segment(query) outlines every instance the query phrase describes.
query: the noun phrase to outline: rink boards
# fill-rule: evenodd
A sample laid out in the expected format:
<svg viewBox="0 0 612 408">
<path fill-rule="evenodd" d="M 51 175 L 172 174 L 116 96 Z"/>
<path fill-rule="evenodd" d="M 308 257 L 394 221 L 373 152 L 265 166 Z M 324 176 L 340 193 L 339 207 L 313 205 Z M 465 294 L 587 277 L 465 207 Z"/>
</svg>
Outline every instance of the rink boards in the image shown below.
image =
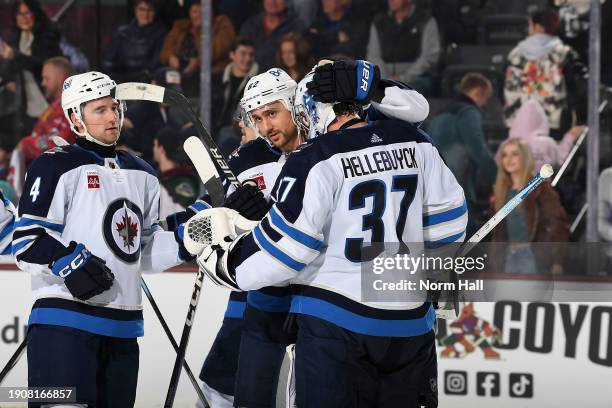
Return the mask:
<svg viewBox="0 0 612 408">
<path fill-rule="evenodd" d="M 597 301 L 523 302 L 509 300 L 492 303 L 475 303 L 473 316 L 469 317 L 461 327 L 441 327 L 439 331 L 438 355 L 439 367 L 438 384 L 441 407 L 518 407 L 540 407 L 582 406 L 592 408 L 612 406 L 612 303 L 606 303 L 604 294 L 612 292 L 612 279 L 584 283 L 584 298 Z M 152 310 L 145 298 L 145 337 L 138 340 L 141 349 L 137 407 L 162 407 L 174 361 L 174 353 Z M 31 301 L 28 275 L 7 264 L 0 273 L 0 365 L 4 365 L 22 339 Z M 222 319 L 229 291 L 211 285 L 206 279 L 197 313 L 186 360 L 197 375 Z M 172 331 L 178 338 L 182 329 L 195 276 L 186 269 L 182 271 L 144 276 Z M 175 407 L 193 407 L 197 397 L 183 374 L 176 400 Z M 26 384 L 27 368 L 25 355 L 6 380 L 2 386 L 22 386 Z M 440 357 L 447 344 L 453 341 L 453 332 L 475 348 L 470 354 L 459 342 L 454 343 L 459 355 L 452 358 Z M 486 322 L 499 329 L 499 337 L 495 342 L 470 328 L 475 321 Z M 534 278 L 527 280 L 513 279 L 511 291 L 526 292 L 543 283 Z M 487 359 L 482 348 L 485 340 L 493 343 L 493 351 L 499 358 Z M 555 282 L 555 293 L 563 289 L 564 284 L 575 288 L 575 283 Z M 0 407 L 20 405 L 9 405 L 0 402 Z"/>
</svg>

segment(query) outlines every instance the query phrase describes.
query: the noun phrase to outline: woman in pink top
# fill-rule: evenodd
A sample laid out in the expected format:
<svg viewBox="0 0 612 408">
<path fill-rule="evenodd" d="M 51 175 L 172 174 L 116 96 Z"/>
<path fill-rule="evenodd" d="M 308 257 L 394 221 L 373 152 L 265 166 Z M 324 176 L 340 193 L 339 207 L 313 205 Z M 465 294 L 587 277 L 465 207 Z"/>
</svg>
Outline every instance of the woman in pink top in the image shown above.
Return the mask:
<svg viewBox="0 0 612 408">
<path fill-rule="evenodd" d="M 547 117 L 541 105 L 536 100 L 529 100 L 521 106 L 510 129 L 508 138 L 521 138 L 526 140 L 531 148 L 534 158 L 534 168 L 539 169 L 543 164 L 547 163 L 551 164 L 554 168 L 559 168 L 567 156 L 577 138 L 585 127 L 581 126 L 574 126 L 566 133 L 560 142 L 556 142 L 553 138 L 549 136 L 549 125 Z M 495 156 L 498 163 L 500 156 L 499 149 Z"/>
</svg>

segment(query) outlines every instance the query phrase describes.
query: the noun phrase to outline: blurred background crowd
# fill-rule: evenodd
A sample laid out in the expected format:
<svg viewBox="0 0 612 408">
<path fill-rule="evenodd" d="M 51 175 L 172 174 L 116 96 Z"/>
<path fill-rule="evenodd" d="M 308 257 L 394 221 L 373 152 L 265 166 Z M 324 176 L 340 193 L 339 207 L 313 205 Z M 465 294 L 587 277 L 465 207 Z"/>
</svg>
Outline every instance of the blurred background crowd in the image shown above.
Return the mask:
<svg viewBox="0 0 612 408">
<path fill-rule="evenodd" d="M 589 2 L 551 0 L 213 0 L 210 39 L 211 94 L 209 130 L 227 155 L 249 136 L 238 116 L 238 103 L 249 78 L 272 67 L 281 67 L 298 82 L 320 58 L 366 59 L 380 66 L 383 77 L 403 81 L 428 97 L 430 116 L 421 126 L 427 130 L 466 192 L 470 218 L 468 236 L 520 189 L 545 162 L 558 169 L 585 128 L 587 105 Z M 55 146 L 54 135 L 72 143 L 75 139 L 62 112 L 60 101 L 63 80 L 74 73 L 94 69 L 107 73 L 119 83 L 129 81 L 147 82 L 177 89 L 189 97 L 195 107 L 199 106 L 202 53 L 201 31 L 201 3 L 197 0 L 130 0 L 74 1 L 0 0 L 0 186 L 13 201 L 18 199 L 27 166 L 44 151 Z M 185 137 L 193 133 L 187 117 L 166 105 L 147 102 L 129 102 L 119 145 L 140 155 L 157 169 L 166 194 L 179 209 L 198 197 L 200 184 L 181 146 Z M 583 231 L 579 224 L 570 227 L 585 203 L 586 156 L 581 148 L 556 188 L 546 185 L 535 194 L 493 235 L 493 240 L 516 242 L 580 241 Z M 612 168 L 611 124 L 608 108 L 601 112 L 600 208 L 599 231 L 602 240 L 612 241 Z M 607 101 L 612 80 L 612 6 L 608 0 L 602 5 L 601 96 Z M 507 270 L 530 270 L 540 261 L 517 256 L 523 263 L 503 266 Z M 562 274 L 558 266 L 549 261 L 547 266 Z"/>
</svg>

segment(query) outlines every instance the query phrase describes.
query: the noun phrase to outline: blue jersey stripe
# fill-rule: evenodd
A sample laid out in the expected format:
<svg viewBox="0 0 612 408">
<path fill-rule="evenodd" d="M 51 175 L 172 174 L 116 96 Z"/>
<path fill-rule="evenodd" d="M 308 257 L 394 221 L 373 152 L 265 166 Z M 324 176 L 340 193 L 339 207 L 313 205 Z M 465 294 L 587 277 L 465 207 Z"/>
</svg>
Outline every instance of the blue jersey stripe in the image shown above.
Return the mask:
<svg viewBox="0 0 612 408">
<path fill-rule="evenodd" d="M 10 244 L 2 251 L 1 255 L 12 255 L 12 248 Z"/>
<path fill-rule="evenodd" d="M 259 224 L 253 231 L 254 235 L 262 249 L 266 251 L 270 255 L 275 258 L 282 263 L 292 269 L 299 272 L 303 269 L 306 265 L 295 260 L 280 250 L 268 241 L 260 229 Z"/>
<path fill-rule="evenodd" d="M 124 321 L 94 316 L 83 313 L 57 308 L 33 308 L 29 318 L 28 324 L 46 324 L 70 327 L 105 336 L 125 338 L 132 338 L 144 336 L 144 320 L 132 320 Z"/>
<path fill-rule="evenodd" d="M 260 291 L 248 291 L 247 303 L 257 309 L 267 312 L 289 312 L 291 305 L 291 295 L 281 296 L 274 296 L 263 293 Z"/>
<path fill-rule="evenodd" d="M 202 200 L 197 200 L 197 201 L 193 203 L 190 207 L 192 209 L 197 212 L 207 209 L 211 208 L 211 206 L 209 204 Z"/>
<path fill-rule="evenodd" d="M 446 211 L 436 214 L 423 216 L 423 227 L 426 227 L 438 224 L 456 219 L 464 215 L 467 211 L 467 207 L 465 201 L 464 201 L 462 206 Z"/>
<path fill-rule="evenodd" d="M 12 249 L 13 254 L 15 254 L 21 250 L 22 248 L 31 243 L 34 239 L 35 238 L 30 238 L 32 239 L 26 239 L 16 244 L 13 244 Z"/>
<path fill-rule="evenodd" d="M 424 316 L 419 318 L 408 320 L 385 320 L 365 317 L 354 313 L 333 304 L 320 299 L 304 296 L 294 295 L 290 311 L 294 313 L 307 314 L 330 322 L 348 330 L 358 333 L 375 336 L 394 337 L 409 337 L 422 335 L 434 329 L 436 318 L 434 309 L 431 305 Z"/>
<path fill-rule="evenodd" d="M 0 241 L 4 239 L 7 235 L 12 234 L 12 233 L 14 229 L 14 223 L 10 222 L 0 233 Z"/>
<path fill-rule="evenodd" d="M 274 207 L 272 207 L 269 212 L 271 223 L 279 229 L 286 235 L 290 237 L 296 241 L 314 250 L 319 251 L 323 244 L 323 242 L 287 224 L 280 215 Z"/>
<path fill-rule="evenodd" d="M 246 306 L 246 301 L 229 300 L 226 311 L 224 317 L 227 318 L 237 318 L 242 319 L 243 317 Z"/>
<path fill-rule="evenodd" d="M 15 228 L 28 226 L 32 225 L 36 225 L 40 226 L 62 233 L 64 228 L 64 225 L 41 220 L 26 218 L 22 218 L 15 222 Z"/>
<path fill-rule="evenodd" d="M 451 243 L 455 242 L 464 235 L 465 231 L 463 231 L 459 233 L 439 240 L 433 241 L 427 241 L 424 243 L 426 248 L 430 249 L 431 248 L 435 248 Z"/>
</svg>

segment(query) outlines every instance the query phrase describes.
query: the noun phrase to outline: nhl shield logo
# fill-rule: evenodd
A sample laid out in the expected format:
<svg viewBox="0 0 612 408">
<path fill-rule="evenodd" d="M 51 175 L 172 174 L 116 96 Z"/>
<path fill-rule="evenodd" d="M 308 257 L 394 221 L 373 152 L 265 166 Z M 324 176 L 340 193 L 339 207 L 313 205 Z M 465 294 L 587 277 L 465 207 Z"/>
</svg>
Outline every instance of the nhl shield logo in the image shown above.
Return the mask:
<svg viewBox="0 0 612 408">
<path fill-rule="evenodd" d="M 103 223 L 104 237 L 107 244 L 114 254 L 127 263 L 133 263 L 139 260 L 141 247 L 140 247 L 143 219 L 142 212 L 137 205 L 126 199 L 122 198 L 111 203 L 106 212 Z"/>
</svg>

